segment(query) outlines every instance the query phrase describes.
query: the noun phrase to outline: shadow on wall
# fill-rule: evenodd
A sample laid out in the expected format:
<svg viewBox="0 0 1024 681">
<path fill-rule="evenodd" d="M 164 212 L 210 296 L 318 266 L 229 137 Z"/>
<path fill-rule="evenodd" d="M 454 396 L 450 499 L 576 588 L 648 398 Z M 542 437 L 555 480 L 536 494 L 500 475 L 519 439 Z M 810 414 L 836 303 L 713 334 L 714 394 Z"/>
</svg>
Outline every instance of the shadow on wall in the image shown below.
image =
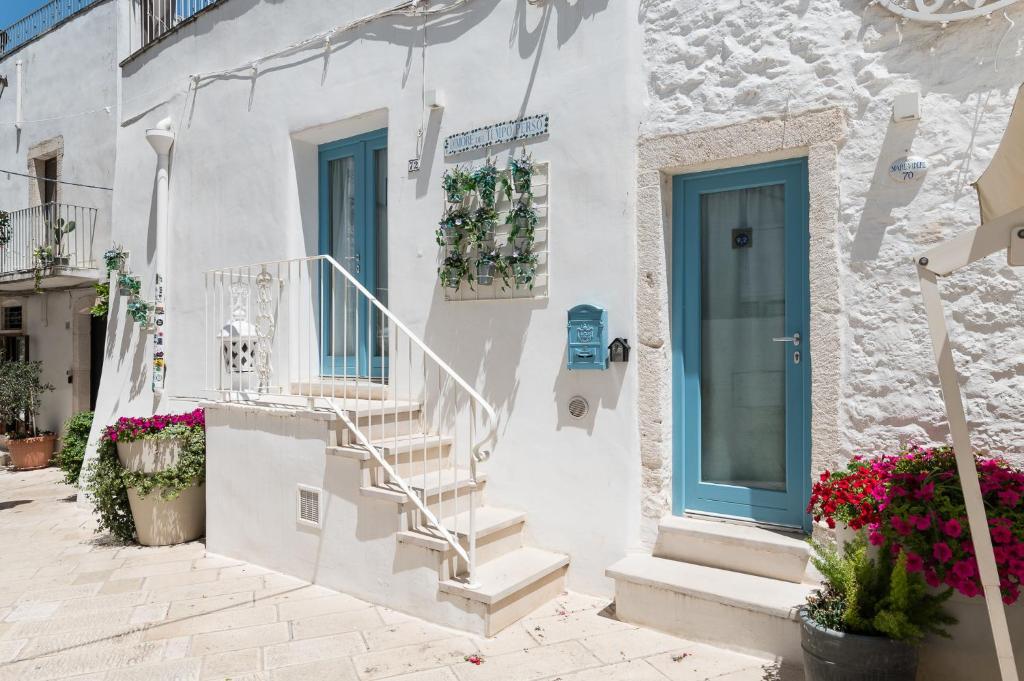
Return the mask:
<svg viewBox="0 0 1024 681">
<path fill-rule="evenodd" d="M 887 228 L 897 222 L 892 214 L 894 210 L 910 204 L 923 187 L 923 182 L 895 183 L 889 178 L 889 163 L 895 159 L 909 154 L 919 126 L 919 121 L 898 122 L 890 121 L 878 153 L 876 165 L 853 243 L 851 257 L 853 262 L 871 261 L 878 258 Z"/>
</svg>

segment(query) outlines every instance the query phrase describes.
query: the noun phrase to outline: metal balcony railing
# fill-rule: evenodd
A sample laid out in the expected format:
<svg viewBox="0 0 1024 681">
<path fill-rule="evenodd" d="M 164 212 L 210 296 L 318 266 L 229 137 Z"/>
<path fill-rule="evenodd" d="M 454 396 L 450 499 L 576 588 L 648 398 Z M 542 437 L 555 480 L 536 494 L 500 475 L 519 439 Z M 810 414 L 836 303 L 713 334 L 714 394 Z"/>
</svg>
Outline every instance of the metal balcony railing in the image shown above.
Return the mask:
<svg viewBox="0 0 1024 681">
<path fill-rule="evenodd" d="M 133 4 L 133 19 L 136 29 L 133 33 L 132 52 L 143 49 L 155 42 L 178 26 L 209 6 L 216 4 L 223 0 L 136 0 Z"/>
<path fill-rule="evenodd" d="M 56 203 L 50 203 L 10 212 L 7 240 L 0 238 L 0 274 L 32 271 L 36 265 L 38 251 L 42 265 L 50 267 L 88 269 L 96 266 L 93 254 L 93 244 L 98 213 L 96 208 Z M 68 229 L 73 222 L 74 228 Z"/>
<path fill-rule="evenodd" d="M 83 10 L 103 0 L 53 0 L 0 31 L 0 57 L 5 55 L 53 28 Z"/>
</svg>

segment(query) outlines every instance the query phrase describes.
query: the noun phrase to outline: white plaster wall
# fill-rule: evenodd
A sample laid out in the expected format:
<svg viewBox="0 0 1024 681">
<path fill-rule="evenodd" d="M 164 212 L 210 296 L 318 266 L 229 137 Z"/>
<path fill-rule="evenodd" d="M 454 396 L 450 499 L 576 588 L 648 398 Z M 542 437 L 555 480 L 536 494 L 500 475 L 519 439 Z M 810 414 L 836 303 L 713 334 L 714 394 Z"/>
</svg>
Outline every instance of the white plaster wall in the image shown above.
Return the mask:
<svg viewBox="0 0 1024 681">
<path fill-rule="evenodd" d="M 315 150 L 316 129 L 372 111 L 385 112 L 389 128 L 390 289 L 392 310 L 499 409 L 502 423 L 498 447 L 488 467 L 490 502 L 530 511 L 531 543 L 572 554 L 571 586 L 582 591 L 611 593 L 602 570 L 635 543 L 639 489 L 635 372 L 632 365 L 571 376 L 565 369 L 565 311 L 583 301 L 608 307 L 612 336 L 633 336 L 635 134 L 643 101 L 639 35 L 633 3 L 552 1 L 535 8 L 523 0 L 478 0 L 429 27 L 426 85 L 443 91 L 447 108 L 429 117 L 421 172 L 408 177 L 405 160 L 414 156 L 420 117 L 421 21 L 388 19 L 356 32 L 332 55 L 325 76 L 322 52 L 264 64 L 255 86 L 249 77 L 204 82 L 193 101 L 183 96 L 189 75 L 236 65 L 391 3 L 381 0 L 339 3 L 308 0 L 299 13 L 291 3 L 230 0 L 125 66 L 115 199 L 115 238 L 132 249 L 131 267 L 151 286 L 154 241 L 153 188 L 155 157 L 144 138 L 144 130 L 169 115 L 177 132 L 171 171 L 167 389 L 162 403 L 149 390 L 149 342 L 114 303 L 115 357 L 104 374 L 97 424 L 121 415 L 187 407 L 178 397 L 196 395 L 203 383 L 203 270 L 308 254 L 316 249 Z M 547 300 L 481 303 L 445 303 L 435 281 L 438 251 L 432 235 L 441 210 L 442 140 L 449 134 L 526 114 L 551 113 L 552 135 L 528 145 L 535 158 L 552 164 L 552 296 Z M 566 415 L 565 404 L 576 393 L 588 397 L 594 416 L 580 424 Z M 480 161 L 470 153 L 458 161 Z"/>
<path fill-rule="evenodd" d="M 114 152 L 117 123 L 117 84 L 115 2 L 104 2 L 74 16 L 71 20 L 0 59 L 0 75 L 6 76 L 10 85 L 0 94 L 0 170 L 28 173 L 28 150 L 36 144 L 59 137 L 63 139 L 62 180 L 112 188 L 114 173 Z M 43 361 L 43 380 L 54 385 L 56 390 L 44 397 L 38 426 L 59 432 L 63 421 L 73 412 L 73 385 L 68 383 L 68 371 L 73 369 L 73 314 L 92 303 L 92 288 L 35 295 L 30 291 L 12 296 L 0 292 L 0 298 L 13 298 L 23 304 L 25 330 L 30 336 L 30 358 Z M 98 259 L 110 244 L 112 192 L 60 184 L 58 202 L 98 208 L 93 254 Z M 12 211 L 30 207 L 30 186 L 37 181 L 0 172 L 0 209 Z M 22 60 L 23 85 L 22 130 L 15 129 L 17 79 L 15 62 Z M 88 361 L 88 346 L 86 342 L 84 359 Z M 110 112 L 99 110 L 110 105 Z"/>
<path fill-rule="evenodd" d="M 945 30 L 908 24 L 899 30 L 893 15 L 862 0 L 712 1 L 652 0 L 643 4 L 644 46 L 651 106 L 643 125 L 644 133 L 688 132 L 764 117 L 776 117 L 826 106 L 842 106 L 849 116 L 849 133 L 838 159 L 840 181 L 838 254 L 841 283 L 842 355 L 815 360 L 841 364 L 840 449 L 816 464 L 835 467 L 855 452 L 891 451 L 905 437 L 944 441 L 948 433 L 914 267 L 914 256 L 932 244 L 974 226 L 979 215 L 971 183 L 984 170 L 1001 138 L 1021 76 L 1022 7 L 1009 10 L 1018 27 L 1007 36 L 995 65 L 996 47 L 1009 24 L 1000 19 L 951 25 Z M 1024 454 L 1024 400 L 1019 399 L 1024 385 L 1024 276 L 1005 267 L 1005 258 L 992 258 L 942 286 L 952 308 L 955 355 L 962 373 L 976 445 L 982 450 Z M 929 159 L 932 168 L 922 182 L 900 185 L 888 179 L 887 164 L 909 152 Z M 891 104 L 895 94 L 920 89 L 924 116 L 919 123 L 891 123 Z"/>
</svg>

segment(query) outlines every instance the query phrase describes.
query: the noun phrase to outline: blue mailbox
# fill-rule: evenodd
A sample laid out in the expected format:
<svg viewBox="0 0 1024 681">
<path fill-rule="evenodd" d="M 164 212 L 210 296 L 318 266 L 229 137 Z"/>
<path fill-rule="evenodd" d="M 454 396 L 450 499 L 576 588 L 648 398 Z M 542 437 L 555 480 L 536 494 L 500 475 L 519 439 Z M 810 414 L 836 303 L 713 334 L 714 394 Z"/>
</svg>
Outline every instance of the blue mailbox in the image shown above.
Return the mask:
<svg viewBox="0 0 1024 681">
<path fill-rule="evenodd" d="M 593 306 L 584 304 L 571 308 L 568 313 L 568 370 L 606 370 L 608 366 L 607 346 L 608 348 L 607 310 Z"/>
</svg>

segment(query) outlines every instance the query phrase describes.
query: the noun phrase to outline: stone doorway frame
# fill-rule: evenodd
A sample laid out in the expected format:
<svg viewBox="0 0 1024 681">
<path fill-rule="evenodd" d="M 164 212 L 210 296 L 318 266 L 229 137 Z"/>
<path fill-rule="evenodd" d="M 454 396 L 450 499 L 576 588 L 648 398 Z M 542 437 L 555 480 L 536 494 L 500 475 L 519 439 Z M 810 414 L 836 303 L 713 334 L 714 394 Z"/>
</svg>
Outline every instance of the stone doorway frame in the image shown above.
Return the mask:
<svg viewBox="0 0 1024 681">
<path fill-rule="evenodd" d="M 838 151 L 847 134 L 846 113 L 838 107 L 769 119 L 763 119 L 693 132 L 641 135 L 638 148 L 637 221 L 637 254 L 638 408 L 641 461 L 641 541 L 646 548 L 654 545 L 659 519 L 672 511 L 673 424 L 671 302 L 672 177 L 680 174 L 735 167 L 799 157 L 808 158 L 810 321 L 810 346 L 812 354 L 811 475 L 816 475 L 839 446 L 840 361 L 822 362 L 822 358 L 842 358 L 840 329 L 841 297 L 837 232 L 839 224 L 839 188 Z"/>
</svg>

